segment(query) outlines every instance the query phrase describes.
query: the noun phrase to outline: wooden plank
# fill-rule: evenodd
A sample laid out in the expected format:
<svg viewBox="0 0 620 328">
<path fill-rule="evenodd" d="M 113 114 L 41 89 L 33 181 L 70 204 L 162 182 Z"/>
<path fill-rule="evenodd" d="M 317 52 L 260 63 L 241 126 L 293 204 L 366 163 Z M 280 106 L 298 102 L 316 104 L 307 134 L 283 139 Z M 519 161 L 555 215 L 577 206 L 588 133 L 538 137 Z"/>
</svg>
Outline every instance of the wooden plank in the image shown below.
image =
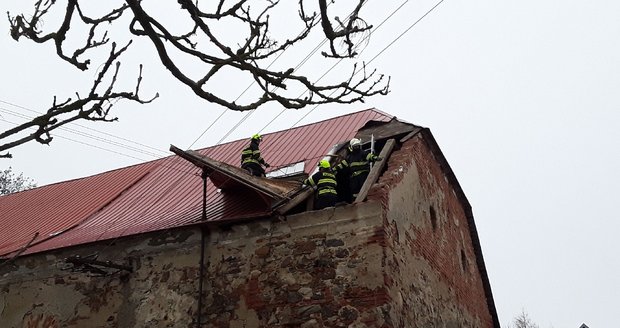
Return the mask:
<svg viewBox="0 0 620 328">
<path fill-rule="evenodd" d="M 408 134 L 401 139 L 400 142 L 403 143 L 408 140 L 410 139 L 422 130 L 423 129 L 418 127 Z"/>
<path fill-rule="evenodd" d="M 287 202 L 283 204 L 283 205 L 275 209 L 276 212 L 282 215 L 283 215 L 288 211 L 299 204 L 304 201 L 309 197 L 310 197 L 314 194 L 314 190 L 312 188 L 308 187 L 304 189 L 301 192 L 294 196 Z"/>
<path fill-rule="evenodd" d="M 353 203 L 359 203 L 365 200 L 369 190 L 373 184 L 377 181 L 381 172 L 387 163 L 388 157 L 391 153 L 395 145 L 395 139 L 389 139 L 378 156 L 384 159 L 381 161 L 375 162 L 368 176 L 357 197 Z"/>
</svg>

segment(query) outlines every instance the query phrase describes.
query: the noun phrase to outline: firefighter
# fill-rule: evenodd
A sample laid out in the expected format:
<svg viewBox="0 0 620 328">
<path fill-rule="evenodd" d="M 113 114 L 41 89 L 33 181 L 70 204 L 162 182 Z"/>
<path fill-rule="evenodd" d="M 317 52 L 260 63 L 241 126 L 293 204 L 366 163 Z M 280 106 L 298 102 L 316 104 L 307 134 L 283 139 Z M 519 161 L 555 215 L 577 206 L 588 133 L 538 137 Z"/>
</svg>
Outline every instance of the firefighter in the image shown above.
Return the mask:
<svg viewBox="0 0 620 328">
<path fill-rule="evenodd" d="M 314 205 L 314 209 L 317 210 L 335 206 L 336 202 L 338 201 L 338 197 L 336 189 L 337 185 L 336 178 L 331 168 L 330 163 L 326 160 L 321 160 L 318 165 L 319 171 L 304 181 L 303 184 L 316 188 L 317 194 L 316 201 Z"/>
<path fill-rule="evenodd" d="M 249 172 L 249 173 L 254 176 L 265 177 L 265 169 L 262 167 L 269 168 L 270 166 L 262 157 L 259 149 L 259 145 L 262 140 L 262 136 L 258 134 L 254 134 L 251 138 L 249 146 L 242 151 L 241 160 L 241 167 Z"/>
<path fill-rule="evenodd" d="M 354 138 L 350 140 L 347 150 L 346 158 L 341 161 L 334 169 L 337 173 L 344 173 L 348 179 L 349 187 L 349 195 L 343 198 L 348 202 L 352 202 L 356 198 L 364 183 L 370 171 L 370 163 L 373 162 L 383 160 L 368 150 L 362 150 L 361 139 Z"/>
</svg>

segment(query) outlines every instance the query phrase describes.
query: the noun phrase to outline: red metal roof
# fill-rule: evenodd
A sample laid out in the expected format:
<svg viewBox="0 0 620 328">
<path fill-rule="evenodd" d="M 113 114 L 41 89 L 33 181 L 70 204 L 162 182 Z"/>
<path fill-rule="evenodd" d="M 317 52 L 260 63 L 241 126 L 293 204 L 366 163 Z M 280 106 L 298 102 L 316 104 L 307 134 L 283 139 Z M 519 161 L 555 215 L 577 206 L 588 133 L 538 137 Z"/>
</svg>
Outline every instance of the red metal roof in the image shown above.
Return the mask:
<svg viewBox="0 0 620 328">
<path fill-rule="evenodd" d="M 21 250 L 39 233 L 24 253 L 32 253 L 136 234 L 199 223 L 202 212 L 202 181 L 199 168 L 177 156 L 171 156 L 166 158 L 107 172 L 93 176 L 59 183 L 0 197 L 0 256 L 8 257 Z M 266 161 L 271 164 L 272 170 L 295 163 L 305 161 L 305 173 L 311 173 L 319 159 L 325 155 L 334 145 L 352 138 L 360 127 L 370 121 L 389 121 L 391 116 L 373 109 L 362 111 L 291 129 L 263 135 L 261 151 Z M 237 192 L 244 193 L 242 202 L 227 197 L 209 182 L 207 189 L 207 220 L 214 221 L 244 219 L 269 215 L 269 209 L 250 190 Z M 203 149 L 198 151 L 213 159 L 237 166 L 239 162 L 241 150 L 247 146 L 247 140 L 243 139 Z"/>
</svg>

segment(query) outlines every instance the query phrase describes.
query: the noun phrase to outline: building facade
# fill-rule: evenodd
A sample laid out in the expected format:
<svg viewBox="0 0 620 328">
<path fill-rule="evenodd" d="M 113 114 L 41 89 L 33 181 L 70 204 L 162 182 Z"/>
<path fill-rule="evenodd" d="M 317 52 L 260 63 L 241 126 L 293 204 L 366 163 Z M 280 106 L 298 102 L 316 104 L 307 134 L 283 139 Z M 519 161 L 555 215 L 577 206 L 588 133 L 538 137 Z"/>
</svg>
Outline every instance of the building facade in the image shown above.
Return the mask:
<svg viewBox="0 0 620 328">
<path fill-rule="evenodd" d="M 195 183 L 179 187 L 200 191 L 208 182 L 216 185 L 201 197 L 190 197 L 193 207 L 182 215 L 185 200 L 179 201 L 180 213 L 165 206 L 177 192 L 145 205 L 126 188 L 95 211 L 57 235 L 36 242 L 16 243 L 0 265 L 0 321 L 3 327 L 456 327 L 499 327 L 498 320 L 471 209 L 456 179 L 429 130 L 398 121 L 382 113 L 370 110 L 353 115 L 375 115 L 372 119 L 364 118 L 345 136 L 334 136 L 317 153 L 325 154 L 337 143 L 356 135 L 365 138 L 371 132 L 387 156 L 369 177 L 367 192 L 360 201 L 316 211 L 308 211 L 309 196 L 301 197 L 304 188 L 288 181 L 278 188 L 268 185 L 276 179 L 253 179 L 226 167 L 224 162 L 212 160 L 208 151 L 198 152 L 193 164 L 203 172 L 203 178 L 193 175 Z M 162 208 L 148 224 L 154 228 L 131 232 L 154 208 Z M 115 208 L 120 203 L 110 217 L 117 218 L 113 226 L 107 218 L 106 231 L 98 231 L 97 218 L 108 217 L 101 213 Z M 10 199 L 11 204 L 28 199 L 28 191 Z M 350 115 L 333 119 L 349 126 Z M 78 231 L 95 231 L 89 241 Z M 149 176 L 142 176 L 129 184 L 145 183 Z M 286 158 L 285 163 L 294 163 L 306 157 Z M 259 204 L 245 204 L 256 198 L 266 200 Z M 65 234 L 65 241 L 51 241 Z M 6 239 L 0 246 L 10 249 Z M 0 210 L 0 216 L 10 212 Z"/>
</svg>

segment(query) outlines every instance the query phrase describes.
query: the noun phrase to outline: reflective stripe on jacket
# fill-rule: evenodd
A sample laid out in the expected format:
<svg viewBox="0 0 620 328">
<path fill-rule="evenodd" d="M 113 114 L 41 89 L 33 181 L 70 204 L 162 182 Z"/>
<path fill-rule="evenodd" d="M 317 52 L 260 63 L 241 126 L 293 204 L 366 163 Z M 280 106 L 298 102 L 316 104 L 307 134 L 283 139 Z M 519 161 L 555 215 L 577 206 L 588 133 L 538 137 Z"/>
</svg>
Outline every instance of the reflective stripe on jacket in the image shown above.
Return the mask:
<svg viewBox="0 0 620 328">
<path fill-rule="evenodd" d="M 353 177 L 357 176 L 361 174 L 369 172 L 370 168 L 370 162 L 374 162 L 378 156 L 375 155 L 369 151 L 361 151 L 357 151 L 349 152 L 346 159 L 343 159 L 335 168 L 335 170 L 340 170 L 346 168 L 350 168 L 350 176 Z"/>
<path fill-rule="evenodd" d="M 255 142 L 251 142 L 249 146 L 242 151 L 241 158 L 241 163 L 242 165 L 251 163 L 262 164 L 264 165 L 265 163 L 264 159 L 261 157 L 261 153 L 259 149 L 257 144 Z"/>
<path fill-rule="evenodd" d="M 331 172 L 326 171 L 324 172 L 317 172 L 311 177 L 305 180 L 304 184 L 317 187 L 318 193 L 319 195 L 328 194 L 337 194 L 336 190 L 337 184 L 335 175 Z"/>
</svg>

